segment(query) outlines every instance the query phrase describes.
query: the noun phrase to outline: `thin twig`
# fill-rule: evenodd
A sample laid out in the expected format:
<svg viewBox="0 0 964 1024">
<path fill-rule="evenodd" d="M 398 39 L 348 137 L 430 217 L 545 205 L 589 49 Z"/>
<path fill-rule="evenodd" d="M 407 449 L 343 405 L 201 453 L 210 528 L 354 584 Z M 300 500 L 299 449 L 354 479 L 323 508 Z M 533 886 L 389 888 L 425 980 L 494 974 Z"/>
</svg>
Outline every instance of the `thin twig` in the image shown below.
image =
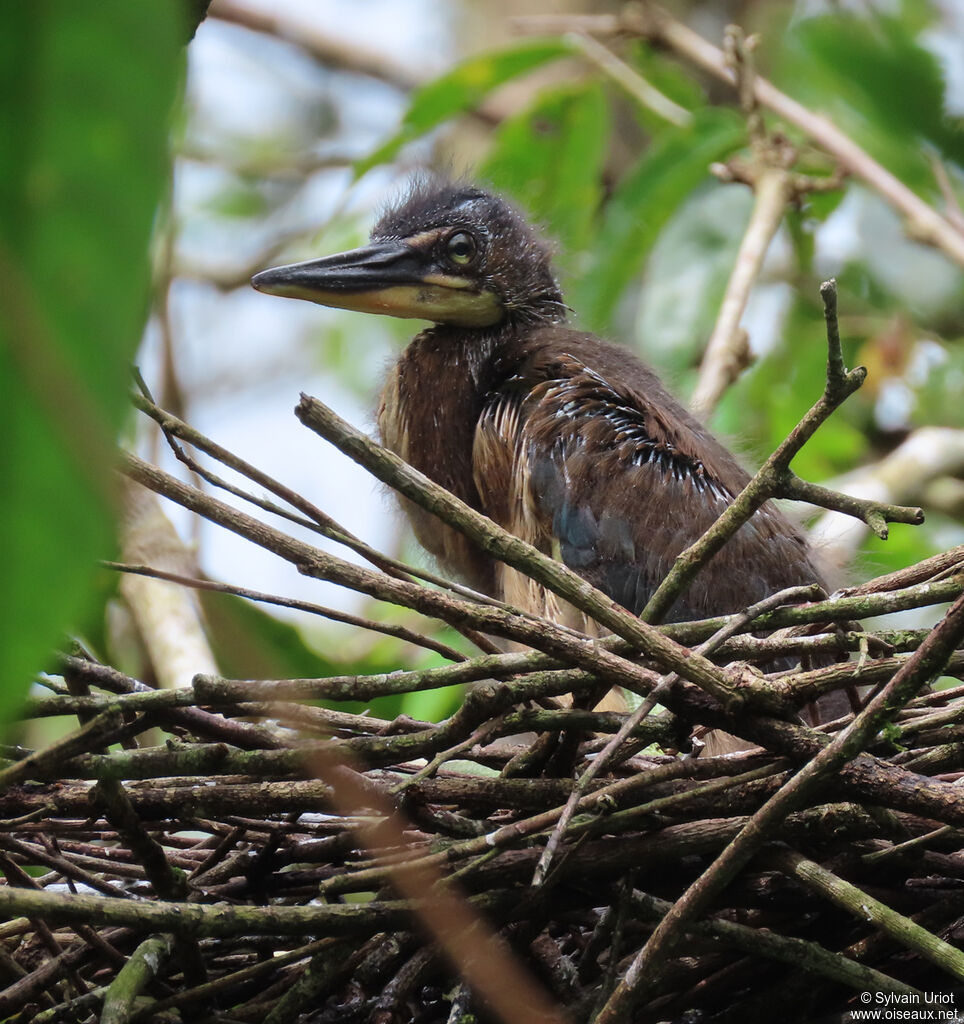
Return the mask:
<svg viewBox="0 0 964 1024">
<path fill-rule="evenodd" d="M 589 785 L 608 764 L 616 751 L 649 714 L 679 678 L 674 672 L 662 677 L 650 694 L 629 717 L 580 776 L 543 850 L 532 881 L 532 886 L 540 886 L 545 880 L 554 854 L 578 805 Z M 771 595 L 740 613 L 733 615 L 728 622 L 696 649 L 697 653 L 708 656 L 739 630 L 746 627 L 762 614 L 784 604 L 803 598 L 815 596 L 812 587 L 794 587 Z"/>
<path fill-rule="evenodd" d="M 917 989 L 897 981 L 883 973 L 825 949 L 817 943 L 795 937 L 780 935 L 770 930 L 750 928 L 743 924 L 715 917 L 692 925 L 694 933 L 713 934 L 725 942 L 749 952 L 755 953 L 821 974 L 861 991 L 899 992 L 909 995 L 919 994 Z M 632 895 L 633 907 L 648 917 L 663 918 L 672 907 L 666 900 L 635 890 Z"/>
<path fill-rule="evenodd" d="M 100 565 L 115 572 L 143 575 L 176 583 L 183 586 L 211 592 L 228 594 L 252 601 L 297 610 L 397 638 L 440 654 L 452 661 L 465 661 L 467 656 L 451 647 L 432 638 L 402 626 L 374 621 L 321 605 L 257 591 L 246 588 L 170 572 L 144 565 L 132 565 L 104 560 Z"/>
<path fill-rule="evenodd" d="M 748 336 L 740 327 L 740 321 L 772 240 L 782 222 L 787 203 L 794 195 L 793 180 L 788 170 L 796 154 L 784 141 L 768 137 L 756 103 L 754 91 L 755 70 L 750 43 L 736 26 L 728 26 L 726 33 L 726 58 L 736 77 L 737 88 L 753 151 L 753 159 L 744 176 L 755 192 L 754 206 L 738 250 L 713 331 L 705 349 L 691 404 L 697 416 L 707 418 L 727 388 L 751 362 Z M 732 172 L 725 168 L 713 168 L 726 180 L 733 180 Z"/>
<path fill-rule="evenodd" d="M 358 538 L 306 498 L 220 445 L 190 425 L 158 406 L 148 394 L 132 396 L 132 403 L 159 425 L 177 458 L 209 482 L 262 509 L 305 527 L 349 548 L 383 571 L 400 579 L 419 578 L 465 597 L 484 603 L 502 606 L 500 602 L 430 572 L 409 566 L 385 555 Z M 298 517 L 282 507 L 237 488 L 206 470 L 185 452 L 176 440 L 184 441 L 256 483 L 302 514 Z M 496 649 L 487 638 L 470 632 L 468 636 L 481 650 L 493 653 Z"/>
<path fill-rule="evenodd" d="M 635 70 L 591 36 L 579 33 L 570 33 L 566 38 L 589 61 L 618 84 L 644 107 L 670 123 L 680 126 L 688 125 L 692 119 L 690 112 L 676 103 L 654 86 Z"/>
<path fill-rule="evenodd" d="M 793 850 L 785 848 L 769 851 L 767 860 L 784 872 L 798 879 L 861 920 L 869 921 L 904 947 L 913 949 L 948 973 L 964 981 L 964 953 L 862 890 Z"/>
<path fill-rule="evenodd" d="M 878 695 L 871 700 L 850 725 L 812 759 L 760 808 L 708 870 L 688 889 L 663 919 L 635 958 L 595 1024 L 615 1024 L 626 1019 L 632 1006 L 653 983 L 662 964 L 682 939 L 687 924 L 698 916 L 747 863 L 791 810 L 798 809 L 829 776 L 858 755 L 868 742 L 920 689 L 943 666 L 950 654 L 964 638 L 964 599 L 963 595 L 952 606 L 941 622 Z"/>
<path fill-rule="evenodd" d="M 296 21 L 282 14 L 229 0 L 213 0 L 209 10 L 209 17 L 293 42 L 325 67 L 375 78 L 407 91 L 415 87 L 423 81 L 423 73 L 419 70 L 397 63 L 380 50 L 371 49 L 339 39 L 320 30 L 308 18 Z"/>
<path fill-rule="evenodd" d="M 831 279 L 821 286 L 827 325 L 828 358 L 826 384 L 823 394 L 711 527 L 693 544 L 682 552 L 642 612 L 642 618 L 652 622 L 661 619 L 693 581 L 704 564 L 771 498 L 794 497 L 806 493 L 808 499 L 820 504 L 827 499 L 823 489 L 801 487 L 802 482 L 789 469 L 790 463 L 819 427 L 864 381 L 867 372 L 862 366 L 848 372 L 844 365 L 836 321 L 836 284 Z M 923 522 L 922 509 L 886 505 L 870 500 L 834 496 L 837 509 L 859 517 L 886 535 L 886 521 L 896 521 L 915 524 Z"/>
</svg>

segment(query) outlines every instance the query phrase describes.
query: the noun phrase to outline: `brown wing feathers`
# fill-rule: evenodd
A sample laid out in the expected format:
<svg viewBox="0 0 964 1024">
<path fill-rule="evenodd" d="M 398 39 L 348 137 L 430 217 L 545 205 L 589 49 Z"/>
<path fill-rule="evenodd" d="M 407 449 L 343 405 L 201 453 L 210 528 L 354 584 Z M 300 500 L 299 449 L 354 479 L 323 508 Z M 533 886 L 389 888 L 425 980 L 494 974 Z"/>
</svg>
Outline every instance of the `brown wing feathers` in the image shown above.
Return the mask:
<svg viewBox="0 0 964 1024">
<path fill-rule="evenodd" d="M 474 476 L 483 509 L 506 528 L 560 558 L 628 609 L 638 614 L 678 554 L 713 522 L 748 479 L 730 455 L 680 408 L 667 415 L 649 397 L 591 367 L 574 355 L 572 349 L 605 363 L 609 346 L 575 332 L 555 328 L 540 332 L 566 348 L 534 344 L 510 387 L 492 394 L 480 418 L 473 449 Z M 782 587 L 820 579 L 800 535 L 777 510 L 765 507 L 710 563 L 693 589 L 674 609 L 672 619 L 734 611 Z M 660 387 L 655 398 L 673 402 Z"/>
</svg>

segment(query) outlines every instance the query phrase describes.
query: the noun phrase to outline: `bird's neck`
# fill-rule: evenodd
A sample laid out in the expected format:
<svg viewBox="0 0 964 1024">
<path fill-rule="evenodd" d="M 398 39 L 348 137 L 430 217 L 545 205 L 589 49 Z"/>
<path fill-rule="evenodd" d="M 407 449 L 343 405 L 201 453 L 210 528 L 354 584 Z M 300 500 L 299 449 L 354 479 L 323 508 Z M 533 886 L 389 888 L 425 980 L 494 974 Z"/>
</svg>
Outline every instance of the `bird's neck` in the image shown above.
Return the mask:
<svg viewBox="0 0 964 1024">
<path fill-rule="evenodd" d="M 435 482 L 446 488 L 472 507 L 481 510 L 481 502 L 473 479 L 472 458 L 475 428 L 487 397 L 511 371 L 504 368 L 508 340 L 504 331 L 468 331 L 438 326 L 423 332 L 415 338 L 389 373 L 383 390 L 377 416 L 380 433 L 384 444 Z M 412 506 L 406 506 L 410 521 L 421 544 L 439 559 L 445 568 L 479 590 L 490 593 L 495 586 L 494 569 L 490 560 L 463 536 L 440 524 L 436 518 Z"/>
<path fill-rule="evenodd" d="M 408 462 L 476 508 L 479 500 L 472 482 L 471 458 L 475 427 L 486 397 L 511 372 L 506 357 L 509 347 L 509 332 L 503 329 L 470 331 L 453 327 L 439 326 L 425 330 L 414 338 L 388 376 L 378 411 L 378 423 L 384 443 Z"/>
</svg>

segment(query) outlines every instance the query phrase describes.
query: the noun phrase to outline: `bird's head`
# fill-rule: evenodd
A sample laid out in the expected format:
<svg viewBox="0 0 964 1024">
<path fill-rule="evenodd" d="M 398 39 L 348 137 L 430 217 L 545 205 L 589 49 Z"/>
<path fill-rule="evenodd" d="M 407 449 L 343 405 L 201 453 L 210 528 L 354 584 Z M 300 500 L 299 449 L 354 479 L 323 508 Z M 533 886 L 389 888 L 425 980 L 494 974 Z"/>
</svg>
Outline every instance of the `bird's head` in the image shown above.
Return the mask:
<svg viewBox="0 0 964 1024">
<path fill-rule="evenodd" d="M 419 319 L 468 328 L 488 328 L 507 323 L 555 323 L 565 320 L 565 307 L 551 268 L 548 248 L 517 210 L 502 198 L 470 186 L 427 181 L 415 186 L 401 203 L 384 214 L 371 233 L 371 244 L 356 250 L 263 271 L 251 280 L 256 289 L 271 294 L 309 300 L 326 306 Z"/>
</svg>

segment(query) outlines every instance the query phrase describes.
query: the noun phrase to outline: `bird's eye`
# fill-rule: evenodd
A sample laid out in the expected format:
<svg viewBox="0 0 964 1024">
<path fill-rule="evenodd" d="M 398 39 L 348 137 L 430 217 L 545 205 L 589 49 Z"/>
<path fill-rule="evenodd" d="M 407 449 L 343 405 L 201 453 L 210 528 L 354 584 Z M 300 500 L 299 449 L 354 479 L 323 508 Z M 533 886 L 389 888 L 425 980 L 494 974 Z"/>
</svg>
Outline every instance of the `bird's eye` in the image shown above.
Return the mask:
<svg viewBox="0 0 964 1024">
<path fill-rule="evenodd" d="M 474 238 L 466 232 L 457 232 L 448 239 L 446 245 L 446 254 L 451 261 L 460 266 L 468 266 L 474 259 L 477 252 L 477 246 Z"/>
</svg>

